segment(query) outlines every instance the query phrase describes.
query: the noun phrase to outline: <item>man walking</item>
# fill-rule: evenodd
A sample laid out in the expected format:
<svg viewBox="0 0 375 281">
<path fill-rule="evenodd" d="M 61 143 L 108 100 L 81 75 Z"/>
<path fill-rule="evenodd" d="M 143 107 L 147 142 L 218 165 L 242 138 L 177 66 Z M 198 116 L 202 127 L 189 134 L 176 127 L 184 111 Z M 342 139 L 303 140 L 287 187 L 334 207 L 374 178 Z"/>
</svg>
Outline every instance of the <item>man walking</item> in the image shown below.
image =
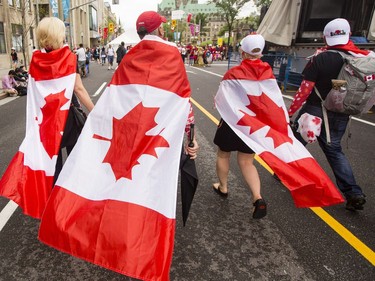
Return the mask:
<svg viewBox="0 0 375 281">
<path fill-rule="evenodd" d="M 288 112 L 290 117 L 302 106 L 302 108 L 295 120 L 298 120 L 303 113 L 308 113 L 323 119 L 323 115 L 321 101 L 317 94 L 317 89 L 324 101 L 332 87 L 332 79 L 337 79 L 339 73 L 343 65 L 343 59 L 339 52 L 356 57 L 362 56 L 375 56 L 373 52 L 361 50 L 355 46 L 349 38 L 351 32 L 349 23 L 346 19 L 338 18 L 328 23 L 325 27 L 323 32 L 325 41 L 327 45 L 327 49 L 312 58 L 303 71 L 304 79 L 292 103 Z M 327 137 L 325 129 L 325 122 L 323 122 L 320 135 L 318 141 L 333 171 L 336 180 L 336 184 L 347 200 L 346 209 L 353 211 L 362 210 L 366 202 L 365 197 L 361 188 L 356 181 L 349 161 L 342 151 L 341 141 L 345 133 L 349 120 L 349 115 L 344 113 L 328 111 L 329 134 L 331 139 L 331 143 L 327 142 Z M 298 133 L 296 136 L 303 144 L 307 144 Z M 331 52 L 326 50 L 336 50 L 336 52 Z M 302 105 L 306 100 L 306 104 Z"/>
<path fill-rule="evenodd" d="M 79 48 L 77 51 L 76 49 L 76 53 L 78 61 L 78 65 L 79 71 L 82 77 L 85 77 L 86 75 L 86 53 L 82 43 L 79 44 Z"/>
<path fill-rule="evenodd" d="M 126 43 L 122 42 L 121 43 L 117 50 L 116 51 L 117 61 L 116 59 L 118 65 L 121 61 L 126 54 L 125 44 Z"/>
</svg>

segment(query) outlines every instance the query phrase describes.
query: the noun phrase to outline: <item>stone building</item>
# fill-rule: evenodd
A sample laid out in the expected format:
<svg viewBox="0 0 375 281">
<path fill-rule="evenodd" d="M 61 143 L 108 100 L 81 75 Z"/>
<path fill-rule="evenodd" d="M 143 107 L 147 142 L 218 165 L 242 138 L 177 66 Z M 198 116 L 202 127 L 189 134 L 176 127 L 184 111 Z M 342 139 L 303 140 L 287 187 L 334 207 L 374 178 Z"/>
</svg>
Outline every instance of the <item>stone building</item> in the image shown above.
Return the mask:
<svg viewBox="0 0 375 281">
<path fill-rule="evenodd" d="M 10 70 L 11 66 L 11 48 L 15 48 L 17 52 L 20 64 L 28 66 L 34 46 L 38 48 L 35 38 L 35 30 L 38 22 L 45 16 L 54 16 L 62 19 L 67 27 L 66 42 L 73 48 L 77 46 L 81 43 L 86 47 L 91 47 L 95 45 L 102 45 L 111 40 L 116 32 L 116 15 L 112 13 L 110 4 L 101 0 L 0 0 L 0 78 Z M 113 23 L 113 30 L 109 30 L 109 23 Z M 104 32 L 107 28 L 107 39 L 104 38 Z"/>
<path fill-rule="evenodd" d="M 182 33 L 181 40 L 182 42 L 187 43 L 193 41 L 198 41 L 202 42 L 212 40 L 214 43 L 217 39 L 217 34 L 220 30 L 226 23 L 221 15 L 219 10 L 214 3 L 199 4 L 197 0 L 163 0 L 158 6 L 158 12 L 165 16 L 169 22 L 171 18 L 172 11 L 177 10 L 181 10 L 185 12 L 180 25 L 182 29 L 177 30 Z M 186 20 L 189 13 L 193 15 L 193 17 L 199 13 L 207 15 L 207 22 L 206 26 L 202 27 L 205 31 L 202 30 L 199 35 L 197 34 L 191 34 L 190 30 L 186 24 Z"/>
</svg>

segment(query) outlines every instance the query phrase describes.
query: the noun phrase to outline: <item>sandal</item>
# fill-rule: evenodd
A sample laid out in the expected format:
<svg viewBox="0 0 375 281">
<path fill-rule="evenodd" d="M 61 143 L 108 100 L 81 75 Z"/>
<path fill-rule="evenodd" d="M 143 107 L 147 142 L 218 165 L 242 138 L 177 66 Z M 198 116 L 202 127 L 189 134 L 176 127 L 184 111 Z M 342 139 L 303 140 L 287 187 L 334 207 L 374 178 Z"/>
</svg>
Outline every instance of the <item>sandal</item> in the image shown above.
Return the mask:
<svg viewBox="0 0 375 281">
<path fill-rule="evenodd" d="M 267 205 L 264 199 L 258 199 L 253 203 L 254 209 L 252 217 L 255 219 L 260 219 L 266 216 L 267 212 Z"/>
<path fill-rule="evenodd" d="M 218 194 L 223 197 L 227 197 L 228 196 L 228 192 L 225 193 L 221 191 L 220 186 L 220 184 L 216 183 L 214 185 L 213 183 L 213 187 L 212 185 L 214 191 Z M 218 187 L 215 187 L 216 186 Z"/>
</svg>

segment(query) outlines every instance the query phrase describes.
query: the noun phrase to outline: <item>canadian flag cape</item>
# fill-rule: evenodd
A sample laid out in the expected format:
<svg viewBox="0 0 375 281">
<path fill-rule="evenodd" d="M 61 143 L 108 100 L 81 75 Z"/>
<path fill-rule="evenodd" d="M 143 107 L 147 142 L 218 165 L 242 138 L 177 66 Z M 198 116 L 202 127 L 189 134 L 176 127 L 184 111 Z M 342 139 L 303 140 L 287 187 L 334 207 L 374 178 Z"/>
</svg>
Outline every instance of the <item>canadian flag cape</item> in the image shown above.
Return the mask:
<svg viewBox="0 0 375 281">
<path fill-rule="evenodd" d="M 155 36 L 147 35 L 144 39 L 130 50 L 121 62 L 109 85 L 89 115 L 79 139 L 64 166 L 46 207 L 41 223 L 39 237 L 41 241 L 64 252 L 126 275 L 143 280 L 168 280 L 174 243 L 176 203 L 179 164 L 185 127 L 189 111 L 190 88 L 184 66 L 176 46 Z"/>
<path fill-rule="evenodd" d="M 47 53 L 39 51 L 34 52 L 30 64 L 28 85 L 26 121 L 26 135 L 20 147 L 0 181 L 0 195 L 9 198 L 20 206 L 25 214 L 36 218 L 40 218 L 52 189 L 57 157 L 72 95 L 76 76 L 76 56 L 66 47 Z"/>
<path fill-rule="evenodd" d="M 297 207 L 307 207 L 326 206 L 343 202 L 343 198 L 330 179 L 303 145 L 295 138 L 289 125 L 289 120 L 282 95 L 269 65 L 259 60 L 244 60 L 240 65 L 229 70 L 223 78 L 215 99 L 216 106 L 221 116 L 244 142 L 269 165 L 289 190 Z"/>
</svg>

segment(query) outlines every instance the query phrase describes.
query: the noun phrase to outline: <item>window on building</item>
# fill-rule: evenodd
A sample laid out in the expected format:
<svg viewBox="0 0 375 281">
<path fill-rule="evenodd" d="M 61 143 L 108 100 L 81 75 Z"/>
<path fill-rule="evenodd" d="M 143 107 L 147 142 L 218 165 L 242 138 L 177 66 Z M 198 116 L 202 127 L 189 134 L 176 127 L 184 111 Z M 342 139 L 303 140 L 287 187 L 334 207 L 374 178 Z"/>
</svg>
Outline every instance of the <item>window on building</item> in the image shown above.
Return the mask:
<svg viewBox="0 0 375 281">
<path fill-rule="evenodd" d="M 14 47 L 18 53 L 19 52 L 21 51 L 23 46 L 22 45 L 22 25 L 12 24 L 12 47 Z"/>
<path fill-rule="evenodd" d="M 5 37 L 4 28 L 4 23 L 2 22 L 0 22 L 0 53 L 6 53 Z"/>
<path fill-rule="evenodd" d="M 8 0 L 8 5 L 13 7 L 14 5 L 14 0 Z"/>
<path fill-rule="evenodd" d="M 21 5 L 20 0 L 16 0 L 16 6 L 19 10 L 21 7 Z"/>
<path fill-rule="evenodd" d="M 92 6 L 90 6 L 89 9 L 89 26 L 90 30 L 97 31 L 98 31 L 97 14 L 97 10 Z"/>
</svg>

